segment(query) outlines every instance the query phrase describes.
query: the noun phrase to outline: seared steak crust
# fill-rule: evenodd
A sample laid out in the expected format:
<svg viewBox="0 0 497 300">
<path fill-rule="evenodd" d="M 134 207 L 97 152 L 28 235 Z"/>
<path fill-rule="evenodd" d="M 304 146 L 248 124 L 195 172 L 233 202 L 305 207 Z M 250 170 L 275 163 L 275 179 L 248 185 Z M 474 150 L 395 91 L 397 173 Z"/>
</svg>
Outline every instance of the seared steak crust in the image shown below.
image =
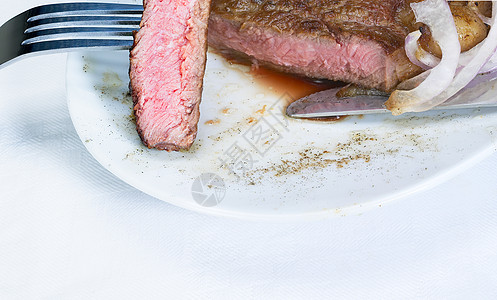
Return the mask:
<svg viewBox="0 0 497 300">
<path fill-rule="evenodd" d="M 345 81 L 383 90 L 391 90 L 402 80 L 411 76 L 421 70 L 409 62 L 402 49 L 408 30 L 399 17 L 409 4 L 404 0 L 275 0 L 214 0 L 209 23 L 209 44 L 222 51 L 231 50 L 244 53 L 250 56 L 254 62 L 277 67 L 278 69 L 311 77 Z"/>
</svg>

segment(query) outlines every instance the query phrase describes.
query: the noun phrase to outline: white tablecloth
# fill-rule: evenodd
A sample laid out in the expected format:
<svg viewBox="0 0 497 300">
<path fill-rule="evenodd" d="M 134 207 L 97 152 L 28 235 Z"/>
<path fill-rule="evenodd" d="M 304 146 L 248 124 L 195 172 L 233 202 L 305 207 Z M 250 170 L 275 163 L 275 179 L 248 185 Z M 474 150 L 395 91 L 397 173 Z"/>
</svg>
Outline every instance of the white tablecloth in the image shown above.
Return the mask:
<svg viewBox="0 0 497 300">
<path fill-rule="evenodd" d="M 0 71 L 0 184 L 2 191 L 0 198 L 0 299 L 313 299 L 317 298 L 354 299 L 497 299 L 497 153 L 447 182 L 432 189 L 358 215 L 313 222 L 277 223 L 261 223 L 208 216 L 184 210 L 155 199 L 127 185 L 100 166 L 85 149 L 72 124 L 67 109 L 65 93 L 65 54 L 24 59 Z M 23 0 L 0 3 L 0 22 L 29 7 L 44 2 L 39 0 Z"/>
</svg>

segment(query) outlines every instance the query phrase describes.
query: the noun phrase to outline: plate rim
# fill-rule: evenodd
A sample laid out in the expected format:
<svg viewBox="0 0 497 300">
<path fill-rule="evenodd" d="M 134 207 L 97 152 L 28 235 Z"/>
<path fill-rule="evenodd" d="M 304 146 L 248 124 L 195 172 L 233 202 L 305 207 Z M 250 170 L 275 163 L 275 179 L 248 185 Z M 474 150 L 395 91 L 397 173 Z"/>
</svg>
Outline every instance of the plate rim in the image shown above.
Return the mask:
<svg viewBox="0 0 497 300">
<path fill-rule="evenodd" d="M 359 215 L 377 207 L 429 190 L 446 182 L 467 170 L 497 151 L 497 147 L 492 144 L 464 160 L 430 177 L 404 189 L 367 202 L 360 205 L 351 205 L 334 209 L 334 208 L 318 210 L 310 212 L 277 214 L 277 213 L 262 214 L 222 209 L 218 207 L 205 207 L 194 203 L 193 201 L 187 201 L 182 197 L 171 194 L 168 195 L 168 201 L 152 192 L 148 191 L 147 185 L 140 185 L 138 181 L 132 180 L 129 176 L 118 171 L 116 167 L 106 164 L 104 157 L 97 153 L 88 144 L 83 142 L 84 135 L 81 131 L 81 126 L 78 126 L 74 112 L 71 108 L 71 101 L 74 100 L 72 95 L 74 92 L 70 86 L 71 78 L 76 74 L 71 74 L 78 59 L 86 53 L 95 53 L 93 50 L 88 52 L 74 52 L 68 53 L 66 60 L 66 72 L 65 77 L 66 97 L 69 113 L 71 120 L 80 140 L 85 148 L 98 163 L 105 169 L 109 171 L 112 175 L 141 192 L 166 203 L 192 211 L 219 217 L 225 217 L 253 221 L 276 222 L 301 221 L 311 221 L 336 217 Z"/>
</svg>

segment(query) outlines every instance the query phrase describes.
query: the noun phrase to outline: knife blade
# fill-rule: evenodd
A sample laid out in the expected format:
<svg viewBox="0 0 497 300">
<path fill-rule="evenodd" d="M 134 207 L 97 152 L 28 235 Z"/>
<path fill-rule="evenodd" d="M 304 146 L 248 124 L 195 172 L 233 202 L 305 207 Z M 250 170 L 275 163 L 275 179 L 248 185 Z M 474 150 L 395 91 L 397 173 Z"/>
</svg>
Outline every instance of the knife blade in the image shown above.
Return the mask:
<svg viewBox="0 0 497 300">
<path fill-rule="evenodd" d="M 298 118 L 323 118 L 341 116 L 369 114 L 390 113 L 384 106 L 384 102 L 389 98 L 384 96 L 360 96 L 339 98 L 335 95 L 340 88 L 334 88 L 312 94 L 299 99 L 288 106 L 286 112 L 289 117 Z M 454 103 L 454 101 L 441 104 L 433 109 L 456 109 L 469 108 L 492 107 L 497 106 L 497 101 L 493 101 L 465 103 Z"/>
</svg>

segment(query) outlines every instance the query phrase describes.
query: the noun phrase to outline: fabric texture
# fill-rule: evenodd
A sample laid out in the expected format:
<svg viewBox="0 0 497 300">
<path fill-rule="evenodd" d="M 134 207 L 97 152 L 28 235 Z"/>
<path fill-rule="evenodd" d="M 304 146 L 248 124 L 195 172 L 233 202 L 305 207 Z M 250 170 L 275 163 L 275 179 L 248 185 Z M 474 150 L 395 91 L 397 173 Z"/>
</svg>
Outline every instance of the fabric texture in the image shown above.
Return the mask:
<svg viewBox="0 0 497 300">
<path fill-rule="evenodd" d="M 27 58 L 0 71 L 0 184 L 2 191 L 0 198 L 0 299 L 497 299 L 497 153 L 447 182 L 431 189 L 371 210 L 358 216 L 339 217 L 316 222 L 263 223 L 208 216 L 178 208 L 153 198 L 131 187 L 114 176 L 94 160 L 77 136 L 68 113 L 65 94 L 65 54 Z M 17 13 L 44 1 L 26 0 L 0 4 L 1 23 Z"/>
</svg>

